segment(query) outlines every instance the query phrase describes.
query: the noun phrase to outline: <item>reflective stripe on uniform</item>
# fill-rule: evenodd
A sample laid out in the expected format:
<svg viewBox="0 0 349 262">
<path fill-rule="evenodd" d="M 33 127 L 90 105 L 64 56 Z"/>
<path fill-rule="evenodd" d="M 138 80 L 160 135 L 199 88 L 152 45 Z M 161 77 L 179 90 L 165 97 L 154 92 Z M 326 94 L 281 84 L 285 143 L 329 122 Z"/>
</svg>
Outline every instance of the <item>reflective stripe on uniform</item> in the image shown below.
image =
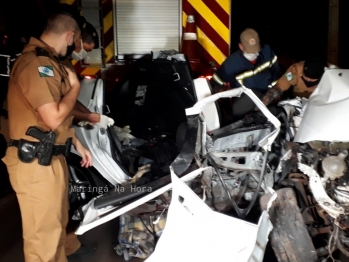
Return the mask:
<svg viewBox="0 0 349 262">
<path fill-rule="evenodd" d="M 276 63 L 275 62 L 277 61 L 277 56 L 275 55 L 272 61 L 272 65 Z"/>
<path fill-rule="evenodd" d="M 277 61 L 277 57 L 276 54 L 272 60 L 273 61 L 268 61 L 259 66 L 253 70 L 247 71 L 241 74 L 236 77 L 237 81 L 242 85 L 243 85 L 243 80 L 247 78 L 257 74 L 263 71 L 267 68 L 269 67 L 270 68 Z"/>
<path fill-rule="evenodd" d="M 213 77 L 214 81 L 221 85 L 224 85 L 225 83 L 225 82 L 221 80 L 219 76 L 215 73 L 214 72 Z"/>
<path fill-rule="evenodd" d="M 276 80 L 272 82 L 268 87 L 271 88 L 277 83 L 277 80 Z"/>
</svg>

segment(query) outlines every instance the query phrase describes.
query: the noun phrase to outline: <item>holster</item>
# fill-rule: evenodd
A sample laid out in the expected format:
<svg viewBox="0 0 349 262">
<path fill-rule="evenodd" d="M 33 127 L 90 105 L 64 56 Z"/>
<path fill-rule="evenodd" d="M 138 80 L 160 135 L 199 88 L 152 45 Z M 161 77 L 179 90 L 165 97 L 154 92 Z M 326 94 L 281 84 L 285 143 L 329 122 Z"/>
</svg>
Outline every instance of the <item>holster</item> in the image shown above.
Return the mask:
<svg viewBox="0 0 349 262">
<path fill-rule="evenodd" d="M 67 157 L 70 155 L 71 148 L 72 144 L 72 139 L 71 137 L 67 139 L 65 145 L 64 152 L 64 156 Z"/>
<path fill-rule="evenodd" d="M 53 149 L 54 145 L 52 143 L 48 142 L 39 142 L 37 153 L 36 155 L 38 159 L 38 163 L 41 165 L 45 166 L 49 166 L 51 163 L 52 158 L 54 154 L 54 150 Z"/>
<path fill-rule="evenodd" d="M 54 145 L 49 142 L 34 142 L 23 139 L 17 140 L 11 140 L 9 146 L 14 146 L 18 148 L 18 156 L 19 160 L 25 163 L 31 163 L 37 156 L 39 165 L 48 166 L 51 164 L 52 158 L 53 156 L 62 155 L 66 157 L 70 154 L 70 151 L 72 142 L 72 138 L 68 138 L 65 145 Z"/>
</svg>

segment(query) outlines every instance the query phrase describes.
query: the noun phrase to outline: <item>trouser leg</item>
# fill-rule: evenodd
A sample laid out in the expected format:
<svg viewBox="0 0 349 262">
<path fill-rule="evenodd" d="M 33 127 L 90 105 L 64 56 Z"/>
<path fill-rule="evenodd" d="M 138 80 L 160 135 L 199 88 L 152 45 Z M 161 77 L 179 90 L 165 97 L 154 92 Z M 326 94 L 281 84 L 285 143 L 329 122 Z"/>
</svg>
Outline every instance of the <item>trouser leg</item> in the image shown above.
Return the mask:
<svg viewBox="0 0 349 262">
<path fill-rule="evenodd" d="M 67 256 L 68 256 L 74 253 L 80 248 L 81 244 L 77 237 L 77 235 L 73 232 L 67 232 L 65 244 L 65 252 Z"/>
<path fill-rule="evenodd" d="M 16 193 L 20 207 L 22 220 L 25 262 L 67 262 L 64 248 L 65 240 L 65 231 L 68 219 L 67 200 L 68 180 L 65 160 L 63 156 L 54 157 L 50 166 L 42 166 L 37 163 L 37 160 L 28 164 L 20 162 L 16 156 L 17 149 L 13 148 L 9 148 L 4 160 L 7 166 L 12 186 Z"/>
</svg>

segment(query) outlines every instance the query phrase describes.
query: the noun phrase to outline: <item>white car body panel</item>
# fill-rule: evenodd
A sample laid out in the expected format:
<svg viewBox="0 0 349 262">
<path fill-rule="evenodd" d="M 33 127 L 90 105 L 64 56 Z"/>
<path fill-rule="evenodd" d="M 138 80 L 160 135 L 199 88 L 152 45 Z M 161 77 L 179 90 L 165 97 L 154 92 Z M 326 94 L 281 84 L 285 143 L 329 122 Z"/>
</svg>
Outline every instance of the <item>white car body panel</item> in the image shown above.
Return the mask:
<svg viewBox="0 0 349 262">
<path fill-rule="evenodd" d="M 347 131 L 349 128 L 349 122 L 347 122 L 349 106 L 349 70 L 343 69 L 333 69 L 329 70 L 326 70 L 317 88 L 309 98 L 305 112 L 295 137 L 294 142 L 304 143 L 312 141 L 349 142 L 349 134 Z"/>
<path fill-rule="evenodd" d="M 109 213 L 105 214 L 105 210 L 110 211 L 114 209 L 113 207 L 103 209 L 104 216 L 101 217 L 100 210 L 94 208 L 93 204 L 96 198 L 92 199 L 88 204 L 84 206 L 83 211 L 84 209 L 85 216 L 79 227 L 74 234 L 80 235 L 98 226 L 118 217 L 123 214 L 149 201 L 171 189 L 172 189 L 172 183 L 171 183 L 137 200 L 126 206 Z M 212 167 L 207 167 L 205 168 L 201 168 L 194 171 L 182 177 L 181 179 L 186 182 L 190 181 L 195 178 L 207 169 Z"/>
<path fill-rule="evenodd" d="M 110 146 L 111 142 L 106 131 L 102 128 L 100 128 L 96 125 L 83 127 L 75 126 L 75 133 L 76 135 L 84 146 L 89 149 L 92 155 L 93 165 L 102 176 L 112 184 L 115 185 L 124 183 L 128 181 L 129 177 L 112 158 Z M 104 98 L 104 82 L 100 79 L 84 79 L 81 83 L 81 89 L 78 100 L 92 112 L 103 114 Z M 73 153 L 78 154 L 74 149 Z"/>
<path fill-rule="evenodd" d="M 202 114 L 205 116 L 207 131 L 212 131 L 220 128 L 220 124 L 218 112 L 216 105 L 213 103 L 209 103 L 211 104 L 208 104 L 202 108 Z M 203 99 L 212 95 L 211 90 L 207 82 L 207 78 L 196 78 L 198 79 L 194 79 L 194 86 L 198 102 L 199 101 Z"/>
<path fill-rule="evenodd" d="M 269 219 L 268 210 L 264 211 L 259 220 L 258 224 L 249 223 L 243 220 L 222 214 L 212 210 L 182 181 L 173 173 L 171 175 L 173 188 L 172 193 L 172 200 L 167 214 L 166 225 L 157 244 L 154 253 L 145 262 L 163 262 L 165 257 L 167 262 L 178 262 L 203 261 L 262 262 L 265 250 L 268 240 L 268 236 L 273 227 Z M 268 207 L 275 200 L 276 194 L 274 190 L 274 196 L 269 200 Z M 183 199 L 182 203 L 179 199 Z"/>
</svg>

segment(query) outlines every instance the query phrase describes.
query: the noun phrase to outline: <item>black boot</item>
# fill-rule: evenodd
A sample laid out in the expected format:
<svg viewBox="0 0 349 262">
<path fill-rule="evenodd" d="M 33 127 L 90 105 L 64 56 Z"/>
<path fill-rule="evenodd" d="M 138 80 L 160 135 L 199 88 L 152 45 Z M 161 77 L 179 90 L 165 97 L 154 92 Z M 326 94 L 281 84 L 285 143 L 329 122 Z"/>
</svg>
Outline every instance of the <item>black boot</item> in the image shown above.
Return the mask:
<svg viewBox="0 0 349 262">
<path fill-rule="evenodd" d="M 87 246 L 82 244 L 78 250 L 72 254 L 68 256 L 67 255 L 68 260 L 74 258 L 76 258 L 93 254 L 96 251 L 97 247 L 93 246 Z"/>
</svg>

